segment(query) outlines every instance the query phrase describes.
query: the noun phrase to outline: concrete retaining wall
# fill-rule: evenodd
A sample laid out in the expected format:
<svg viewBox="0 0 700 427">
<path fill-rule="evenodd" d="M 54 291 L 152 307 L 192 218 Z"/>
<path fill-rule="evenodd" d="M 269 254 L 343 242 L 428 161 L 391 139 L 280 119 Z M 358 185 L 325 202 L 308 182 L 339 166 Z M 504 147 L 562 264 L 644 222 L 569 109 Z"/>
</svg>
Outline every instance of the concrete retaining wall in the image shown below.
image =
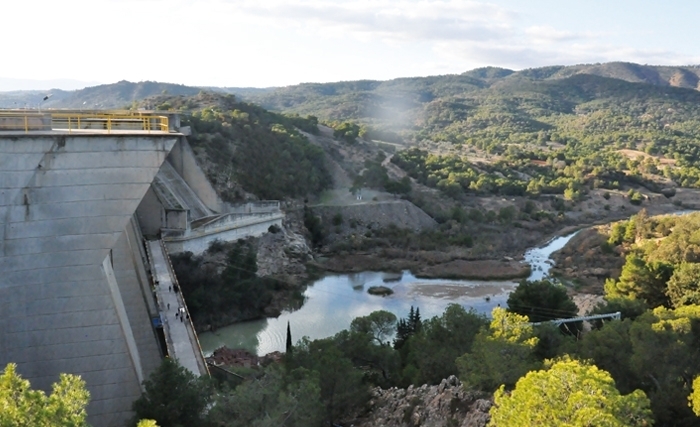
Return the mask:
<svg viewBox="0 0 700 427">
<path fill-rule="evenodd" d="M 259 201 L 257 202 L 250 202 L 242 204 L 230 205 L 227 208 L 226 213 L 239 213 L 244 214 L 259 213 L 276 212 L 280 212 L 280 201 Z"/>
<path fill-rule="evenodd" d="M 212 241 L 219 240 L 229 242 L 248 237 L 257 237 L 267 232 L 270 226 L 275 225 L 281 227 L 284 215 L 280 215 L 268 216 L 255 222 L 244 225 L 239 224 L 235 228 L 223 229 L 207 234 L 202 234 L 186 237 L 177 238 L 171 237 L 164 237 L 163 239 L 169 252 L 172 253 L 177 253 L 189 251 L 195 254 L 200 254 L 207 250 Z"/>
</svg>

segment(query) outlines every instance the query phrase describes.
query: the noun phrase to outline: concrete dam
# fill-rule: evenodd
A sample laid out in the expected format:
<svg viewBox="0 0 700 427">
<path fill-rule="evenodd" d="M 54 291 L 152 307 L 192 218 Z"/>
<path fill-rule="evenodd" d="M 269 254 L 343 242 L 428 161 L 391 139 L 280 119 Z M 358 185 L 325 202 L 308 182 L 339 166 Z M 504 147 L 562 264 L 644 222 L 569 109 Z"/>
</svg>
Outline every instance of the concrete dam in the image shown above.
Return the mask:
<svg viewBox="0 0 700 427">
<path fill-rule="evenodd" d="M 177 283 L 166 253 L 187 250 L 201 252 L 214 239 L 228 240 L 263 233 L 272 224 L 280 225 L 283 217 L 277 202 L 254 203 L 237 207 L 223 203 L 199 169 L 176 116 L 141 113 L 107 114 L 103 113 L 0 111 L 0 366 L 16 362 L 19 373 L 37 388 L 48 391 L 61 372 L 81 375 L 91 395 L 88 421 L 95 426 L 123 426 L 132 415 L 131 403 L 141 395 L 143 382 L 158 366 L 165 355 L 177 358 L 184 366 L 199 375 L 208 374 L 191 322 L 174 321 L 175 305 L 187 306 L 179 293 L 171 293 L 168 287 Z"/>
</svg>

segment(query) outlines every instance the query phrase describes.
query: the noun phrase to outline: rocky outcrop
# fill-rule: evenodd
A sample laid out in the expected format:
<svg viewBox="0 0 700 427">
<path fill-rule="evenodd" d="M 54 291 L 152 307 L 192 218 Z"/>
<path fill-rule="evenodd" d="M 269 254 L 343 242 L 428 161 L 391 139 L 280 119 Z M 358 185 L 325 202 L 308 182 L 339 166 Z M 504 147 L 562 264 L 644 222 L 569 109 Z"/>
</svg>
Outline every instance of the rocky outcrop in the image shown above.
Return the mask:
<svg viewBox="0 0 700 427">
<path fill-rule="evenodd" d="M 303 236 L 286 227 L 283 227 L 278 230 L 262 235 L 258 242 L 257 255 L 258 275 L 262 277 L 269 276 L 281 276 L 290 277 L 301 276 L 305 277 L 306 273 L 305 263 L 311 256 L 311 250 L 308 246 Z"/>
<path fill-rule="evenodd" d="M 482 427 L 486 426 L 490 418 L 489 411 L 492 405 L 491 400 L 481 399 L 475 394 L 464 390 L 459 380 L 455 376 L 451 376 L 436 386 L 425 385 L 418 387 L 410 386 L 406 389 L 392 388 L 385 390 L 378 388 L 373 389 L 369 415 L 359 423 L 355 423 L 356 426 L 371 427 Z"/>
<path fill-rule="evenodd" d="M 601 294 L 605 280 L 610 277 L 617 278 L 625 261 L 624 257 L 620 255 L 619 250 L 609 249 L 606 253 L 603 249 L 607 240 L 607 226 L 595 226 L 581 231 L 569 241 L 565 247 L 554 253 L 550 258 L 556 263 L 551 272 L 570 279 L 576 279 L 582 287 L 578 290 L 589 293 Z"/>
<path fill-rule="evenodd" d="M 212 355 L 206 358 L 206 361 L 217 366 L 254 368 L 267 365 L 274 362 L 279 363 L 282 359 L 284 354 L 276 351 L 260 357 L 244 349 L 231 349 L 224 346 L 215 350 Z"/>
</svg>

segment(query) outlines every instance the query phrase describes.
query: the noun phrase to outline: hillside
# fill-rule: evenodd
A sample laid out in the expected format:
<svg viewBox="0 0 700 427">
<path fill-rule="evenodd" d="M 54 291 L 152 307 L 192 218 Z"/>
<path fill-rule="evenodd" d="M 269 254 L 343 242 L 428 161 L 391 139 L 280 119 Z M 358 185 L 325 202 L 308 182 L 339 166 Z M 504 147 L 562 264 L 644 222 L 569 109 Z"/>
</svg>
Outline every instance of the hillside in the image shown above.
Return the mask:
<svg viewBox="0 0 700 427">
<path fill-rule="evenodd" d="M 458 75 L 450 75 L 404 78 L 382 81 L 365 80 L 329 83 L 309 83 L 277 88 L 223 87 L 191 87 L 182 85 L 147 81 L 138 83 L 125 81 L 70 91 L 60 89 L 0 92 L 0 108 L 36 108 L 44 96 L 50 93 L 52 97 L 40 105 L 46 108 L 123 108 L 148 97 L 165 93 L 175 95 L 194 95 L 203 90 L 233 94 L 272 110 L 296 112 L 302 114 L 315 114 L 322 118 L 337 119 L 372 119 L 381 121 L 412 110 L 421 105 L 437 99 L 462 95 L 507 83 L 564 79 L 576 75 L 592 75 L 651 85 L 698 89 L 700 85 L 700 66 L 653 66 L 619 62 L 599 64 L 586 64 L 570 66 L 551 66 L 516 71 L 494 67 L 487 67 L 470 70 Z"/>
<path fill-rule="evenodd" d="M 255 105 L 238 101 L 234 96 L 208 92 L 201 92 L 194 96 L 159 95 L 148 98 L 135 105 L 140 108 L 146 105 L 156 105 L 161 109 L 188 110 L 181 118 L 182 125 L 191 127 L 192 134 L 188 138 L 200 165 L 224 201 L 237 202 L 252 198 L 271 199 L 303 198 L 310 194 L 315 194 L 332 185 L 332 180 L 325 163 L 323 151 L 311 143 L 299 130 L 317 131 L 316 120 L 287 116 L 270 112 Z"/>
<path fill-rule="evenodd" d="M 615 62 L 603 64 L 543 67 L 518 71 L 492 67 L 476 69 L 457 75 L 451 75 L 395 79 L 387 81 L 362 81 L 327 83 L 323 84 L 309 83 L 257 92 L 227 88 L 229 92 L 238 94 L 271 110 L 295 112 L 301 114 L 314 114 L 324 119 L 341 120 L 353 119 L 369 123 L 386 125 L 400 129 L 410 129 L 416 120 L 422 116 L 422 108 L 428 103 L 441 99 L 470 96 L 496 91 L 511 90 L 515 87 L 532 83 L 561 80 L 580 75 L 594 76 L 662 87 L 675 87 L 698 90 L 700 67 L 690 66 L 686 67 L 652 66 Z"/>
<path fill-rule="evenodd" d="M 56 89 L 45 91 L 24 91 L 0 92 L 0 108 L 35 108 L 39 105 L 43 108 L 101 109 L 120 109 L 129 108 L 135 101 L 139 101 L 149 97 L 162 94 L 181 95 L 185 96 L 196 95 L 202 89 L 177 84 L 163 83 L 149 81 L 134 83 L 126 81 L 121 81 L 116 83 L 95 86 L 73 91 L 67 91 Z M 47 101 L 41 101 L 48 94 L 52 95 Z"/>
</svg>

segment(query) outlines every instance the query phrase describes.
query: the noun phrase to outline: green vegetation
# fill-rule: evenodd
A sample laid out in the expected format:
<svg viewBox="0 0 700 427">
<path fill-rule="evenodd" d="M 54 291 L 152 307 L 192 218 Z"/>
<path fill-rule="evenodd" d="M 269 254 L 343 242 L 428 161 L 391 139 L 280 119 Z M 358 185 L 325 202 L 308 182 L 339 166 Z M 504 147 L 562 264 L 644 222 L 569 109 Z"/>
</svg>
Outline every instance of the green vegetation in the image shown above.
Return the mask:
<svg viewBox="0 0 700 427">
<path fill-rule="evenodd" d="M 17 373 L 15 364 L 10 363 L 5 367 L 0 376 L 0 426 L 6 427 L 22 426 L 51 427 L 55 426 L 74 427 L 88 427 L 86 407 L 90 398 L 90 394 L 85 388 L 85 383 L 79 376 L 67 374 L 61 374 L 58 382 L 52 385 L 52 393 L 48 396 L 42 391 L 32 389 L 29 381 L 25 380 Z"/>
<path fill-rule="evenodd" d="M 586 420 L 600 420 L 593 425 L 666 425 L 689 427 L 698 424 L 694 409 L 700 365 L 700 306 L 689 305 L 674 309 L 660 307 L 623 321 L 608 321 L 578 337 L 565 334 L 550 325 L 532 326 L 527 317 L 498 308 L 493 311 L 491 320 L 452 304 L 441 316 L 421 321 L 419 311 L 412 308 L 408 318 L 397 320 L 393 314 L 382 311 L 354 319 L 349 329 L 328 338 L 317 340 L 302 338 L 285 357 L 283 364 L 259 368 L 252 378 L 232 389 L 222 386 L 215 392 L 203 383 L 192 384 L 174 364 L 167 365 L 149 380 L 151 384 L 163 384 L 157 394 L 147 385 L 148 404 L 136 415 L 157 420 L 163 426 L 171 425 L 158 418 L 152 407 L 162 408 L 161 400 L 175 399 L 162 389 L 196 388 L 205 401 L 217 400 L 208 413 L 201 415 L 201 405 L 188 411 L 199 416 L 188 425 L 236 426 L 241 425 L 267 426 L 278 425 L 319 426 L 354 418 L 363 411 L 370 397 L 369 388 L 373 386 L 389 387 L 440 383 L 442 379 L 457 372 L 467 389 L 496 394 L 496 403 L 492 411 L 492 425 L 579 425 Z M 388 343 L 395 335 L 394 346 Z"/>
<path fill-rule="evenodd" d="M 618 279 L 607 279 L 605 286 L 607 300 L 623 299 L 643 301 L 648 307 L 680 307 L 700 302 L 698 281 L 700 274 L 700 215 L 694 214 L 649 218 L 644 210 L 627 220 L 613 225 L 608 242 L 613 245 L 620 246 L 626 255 L 626 262 Z"/>
<path fill-rule="evenodd" d="M 523 280 L 515 290 L 509 295 L 507 303 L 509 311 L 522 315 L 527 316 L 530 321 L 535 322 L 539 322 L 562 318 L 575 317 L 578 311 L 577 306 L 569 296 L 565 287 L 551 282 L 547 280 L 531 281 L 527 281 Z"/>
<path fill-rule="evenodd" d="M 491 412 L 492 418 L 488 426 L 519 427 L 539 426 L 548 427 L 570 426 L 575 427 L 597 426 L 616 427 L 647 426 L 652 423 L 649 398 L 642 391 L 637 390 L 623 397 L 615 387 L 615 382 L 608 373 L 593 366 L 568 358 L 557 361 L 549 361 L 547 370 L 532 371 L 519 380 L 512 392 L 506 394 L 504 385 L 496 392 L 494 406 Z"/>
<path fill-rule="evenodd" d="M 217 273 L 216 267 L 210 263 L 205 263 L 204 256 L 196 256 L 189 252 L 173 255 L 171 260 L 182 291 L 187 301 L 189 310 L 196 324 L 201 326 L 210 325 L 217 327 L 237 321 L 263 317 L 264 310 L 269 304 L 272 298 L 272 292 L 280 290 L 284 285 L 274 279 L 257 277 L 257 259 L 255 248 L 248 242 L 240 240 L 238 242 L 227 244 L 216 242 L 208 249 L 210 254 L 217 252 L 226 252 L 225 260 L 226 266 L 221 273 Z"/>
<path fill-rule="evenodd" d="M 689 397 L 690 405 L 692 408 L 694 413 L 700 418 L 700 377 L 696 377 L 693 382 L 693 392 Z"/>
<path fill-rule="evenodd" d="M 661 73 L 658 68 L 626 64 L 604 64 L 605 72 L 590 74 L 591 68 L 561 67 L 500 73 L 486 76 L 478 69 L 458 76 L 443 76 L 375 82 L 368 81 L 296 86 L 251 97 L 271 109 L 318 116 L 330 123 L 338 137 L 354 141 L 359 137 L 371 138 L 372 129 L 400 134 L 403 140 L 441 142 L 444 146 L 437 152 L 416 148 L 398 152 L 392 160 L 420 182 L 458 199 L 464 194 L 528 195 L 553 194 L 575 203 L 592 189 L 629 190 L 629 202 L 636 205 L 643 204 L 645 197 L 636 188 L 642 186 L 650 191 L 673 197 L 675 186 L 700 188 L 700 150 L 695 142 L 700 134 L 700 95 L 693 86 L 686 89 L 649 84 L 625 82 L 614 78 L 622 76 L 637 81 L 629 67 L 644 69 L 644 73 Z"/>
<path fill-rule="evenodd" d="M 305 205 L 303 215 L 304 225 L 309 232 L 311 241 L 314 246 L 318 246 L 322 244 L 325 234 L 322 226 L 321 221 L 314 213 L 312 209 Z"/>
<path fill-rule="evenodd" d="M 191 372 L 178 364 L 176 360 L 165 358 L 160 366 L 144 383 L 144 394 L 132 404 L 136 416 L 132 423 L 136 425 L 138 419 L 148 419 L 155 420 L 160 427 L 170 427 L 189 426 L 193 427 L 206 426 L 206 410 L 212 399 L 212 389 L 206 377 L 197 377 Z"/>
<path fill-rule="evenodd" d="M 294 115 L 283 115 L 267 111 L 255 105 L 239 102 L 231 95 L 209 95 L 208 106 L 194 111 L 191 116 L 183 117 L 183 125 L 190 125 L 193 133 L 188 139 L 196 152 L 203 153 L 213 166 L 207 169 L 209 177 L 213 184 L 220 189 L 223 199 L 234 202 L 242 197 L 234 188 L 234 183 L 262 198 L 279 199 L 304 196 L 318 193 L 332 184 L 332 179 L 325 165 L 323 149 L 311 144 L 301 132 L 318 133 L 317 120 L 313 115 L 305 118 Z M 195 99 L 202 104 L 203 95 Z"/>
<path fill-rule="evenodd" d="M 319 400 L 320 390 L 319 377 L 317 373 L 300 368 L 290 372 L 285 372 L 280 366 L 271 366 L 265 370 L 264 375 L 246 382 L 232 391 L 227 391 L 218 395 L 216 402 L 209 415 L 209 419 L 212 425 L 223 427 L 253 426 L 258 427 L 287 426 L 292 427 L 323 426 L 323 407 Z"/>
<path fill-rule="evenodd" d="M 463 382 L 471 387 L 487 391 L 493 391 L 504 383 L 508 387 L 512 387 L 518 379 L 529 371 L 538 368 L 541 362 L 536 359 L 534 349 L 538 342 L 532 326 L 528 324 L 528 318 L 514 313 L 510 313 L 500 308 L 495 308 L 492 313 L 493 318 L 488 329 L 484 328 L 477 334 L 471 351 L 458 358 L 456 362 Z"/>
<path fill-rule="evenodd" d="M 341 139 L 350 144 L 355 143 L 357 138 L 360 137 L 361 127 L 353 123 L 349 122 L 344 122 L 331 125 L 333 126 L 334 132 L 333 134 L 336 139 Z"/>
</svg>

